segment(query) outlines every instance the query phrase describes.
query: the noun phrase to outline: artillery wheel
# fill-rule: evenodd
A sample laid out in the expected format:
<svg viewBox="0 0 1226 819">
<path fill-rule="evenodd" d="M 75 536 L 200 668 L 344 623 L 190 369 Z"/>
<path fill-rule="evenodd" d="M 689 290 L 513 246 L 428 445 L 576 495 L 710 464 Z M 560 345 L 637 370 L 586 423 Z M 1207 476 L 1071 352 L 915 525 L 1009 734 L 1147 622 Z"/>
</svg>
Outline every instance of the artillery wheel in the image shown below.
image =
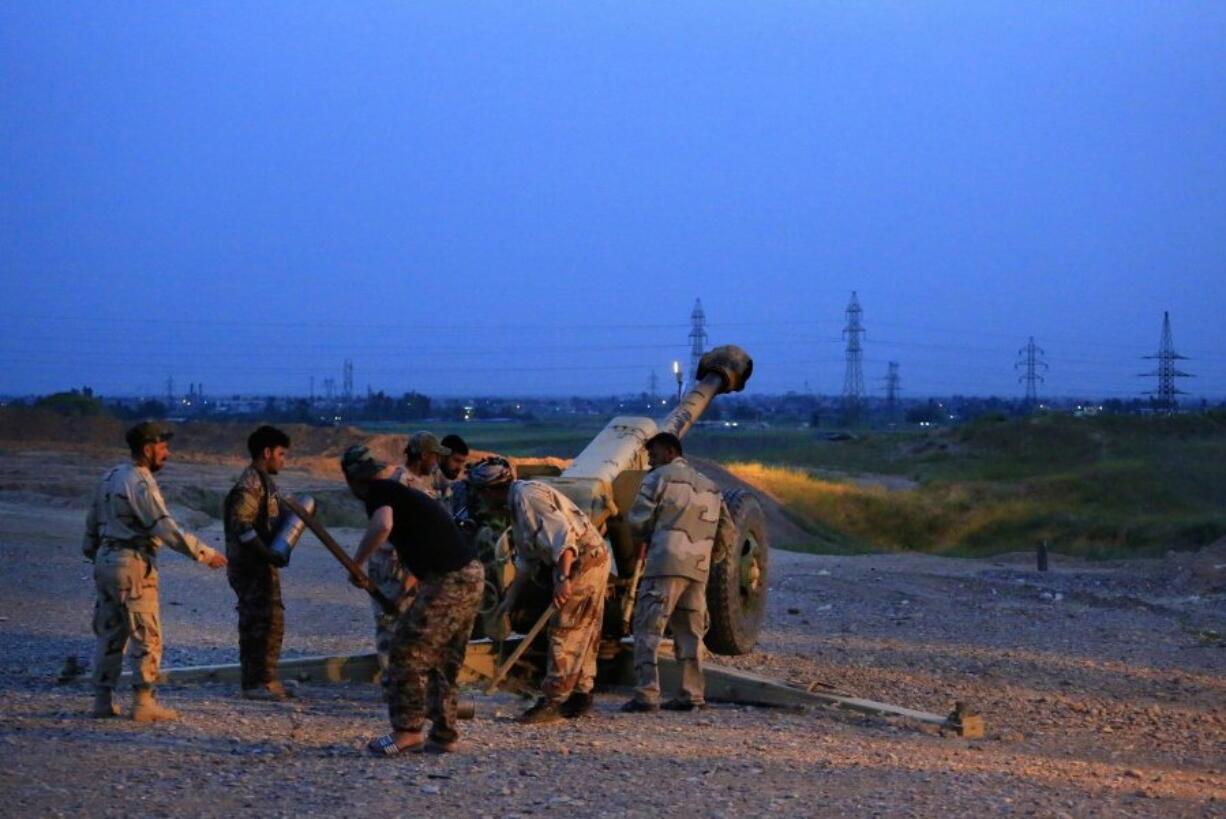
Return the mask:
<svg viewBox="0 0 1226 819">
<path fill-rule="evenodd" d="M 769 546 L 764 514 L 757 498 L 747 490 L 735 489 L 724 492 L 724 498 L 736 527 L 736 536 L 733 546 L 720 562 L 713 565 L 707 587 L 707 597 L 711 625 L 704 642 L 713 653 L 724 655 L 738 655 L 750 652 L 756 644 L 766 611 Z"/>
</svg>

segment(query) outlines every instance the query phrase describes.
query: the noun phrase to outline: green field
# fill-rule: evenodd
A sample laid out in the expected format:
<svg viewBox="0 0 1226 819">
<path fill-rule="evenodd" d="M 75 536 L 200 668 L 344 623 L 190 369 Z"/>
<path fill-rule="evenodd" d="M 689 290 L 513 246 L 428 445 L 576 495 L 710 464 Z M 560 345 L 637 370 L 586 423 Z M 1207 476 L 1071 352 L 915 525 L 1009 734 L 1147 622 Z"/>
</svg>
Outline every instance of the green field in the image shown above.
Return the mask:
<svg viewBox="0 0 1226 819">
<path fill-rule="evenodd" d="M 686 439 L 687 452 L 727 464 L 739 475 L 778 500 L 793 519 L 814 535 L 810 548 L 845 551 L 915 550 L 960 555 L 978 555 L 1032 548 L 1046 539 L 1054 550 L 1097 558 L 1160 554 L 1169 549 L 1196 548 L 1226 535 L 1226 416 L 1216 414 L 1166 417 L 1042 415 L 1024 419 L 985 419 L 942 431 L 864 432 L 852 441 L 828 441 L 823 433 L 797 428 L 695 429 Z M 562 424 L 465 424 L 458 430 L 474 447 L 523 456 L 574 456 L 601 426 L 600 420 Z M 911 490 L 888 490 L 851 479 L 864 476 L 895 475 L 917 482 Z"/>
</svg>

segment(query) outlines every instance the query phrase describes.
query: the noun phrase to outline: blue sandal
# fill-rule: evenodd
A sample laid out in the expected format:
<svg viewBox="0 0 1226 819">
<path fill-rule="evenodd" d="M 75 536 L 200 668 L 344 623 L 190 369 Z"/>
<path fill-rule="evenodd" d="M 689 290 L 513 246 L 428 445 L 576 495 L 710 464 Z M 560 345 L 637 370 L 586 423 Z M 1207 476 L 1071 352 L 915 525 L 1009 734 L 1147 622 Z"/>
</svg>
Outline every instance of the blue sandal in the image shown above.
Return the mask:
<svg viewBox="0 0 1226 819">
<path fill-rule="evenodd" d="M 394 734 L 388 734 L 373 739 L 368 743 L 367 748 L 372 755 L 382 757 L 391 757 L 406 753 L 414 753 L 422 751 L 425 743 L 421 740 L 403 747 L 398 747 Z"/>
</svg>

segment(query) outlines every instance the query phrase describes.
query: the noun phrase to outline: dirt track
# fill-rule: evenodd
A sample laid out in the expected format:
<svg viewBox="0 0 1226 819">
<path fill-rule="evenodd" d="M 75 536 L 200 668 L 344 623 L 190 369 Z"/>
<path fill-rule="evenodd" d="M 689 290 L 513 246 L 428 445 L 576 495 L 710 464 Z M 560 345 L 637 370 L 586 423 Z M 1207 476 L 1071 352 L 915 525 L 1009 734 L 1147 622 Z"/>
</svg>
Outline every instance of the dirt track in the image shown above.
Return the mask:
<svg viewBox="0 0 1226 819">
<path fill-rule="evenodd" d="M 1052 573 L 1031 572 L 1028 558 L 979 563 L 918 556 L 824 557 L 775 552 L 772 566 L 770 620 L 759 651 L 734 663 L 796 682 L 823 682 L 864 696 L 940 712 L 965 699 L 987 716 L 989 738 L 972 742 L 940 737 L 926 728 L 836 712 L 790 713 L 723 706 L 699 715 L 624 716 L 616 712 L 621 695 L 602 695 L 596 717 L 573 724 L 526 730 L 509 721 L 522 704 L 508 697 L 480 698 L 478 719 L 466 726 L 470 752 L 446 758 L 375 760 L 361 756 L 360 742 L 385 726 L 380 697 L 373 687 L 311 686 L 291 708 L 239 701 L 226 686 L 167 689 L 163 697 L 184 712 L 180 724 L 141 729 L 126 721 L 95 722 L 81 716 L 90 696 L 86 683 L 53 684 L 66 656 L 90 657 L 91 575 L 78 554 L 85 493 L 114 456 L 89 449 L 58 453 L 9 443 L 0 458 L 0 751 L 0 789 L 9 815 L 221 815 L 244 809 L 260 815 L 340 814 L 535 815 L 939 815 L 1226 816 L 1226 648 L 1226 603 L 1214 587 L 1226 556 L 1088 566 L 1055 558 Z M 369 607 L 320 548 L 307 543 L 284 575 L 288 626 L 286 656 L 369 649 Z M 168 553 L 161 560 L 168 665 L 235 661 L 233 597 L 223 577 Z M 189 500 L 226 489 L 238 462 L 213 455 L 172 462 L 162 480 L 170 497 Z M 326 477 L 292 471 L 281 480 L 287 490 L 339 488 Z M 221 537 L 218 521 L 179 505 L 179 513 L 216 543 Z M 356 530 L 340 530 L 343 542 L 353 545 Z"/>
</svg>

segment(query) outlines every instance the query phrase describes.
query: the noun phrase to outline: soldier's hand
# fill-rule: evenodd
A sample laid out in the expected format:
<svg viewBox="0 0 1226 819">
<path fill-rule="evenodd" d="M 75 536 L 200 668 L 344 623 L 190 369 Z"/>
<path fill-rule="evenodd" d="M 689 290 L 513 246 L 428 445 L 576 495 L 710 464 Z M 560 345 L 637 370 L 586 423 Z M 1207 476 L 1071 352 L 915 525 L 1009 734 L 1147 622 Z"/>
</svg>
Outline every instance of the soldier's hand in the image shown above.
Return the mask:
<svg viewBox="0 0 1226 819">
<path fill-rule="evenodd" d="M 205 561 L 207 566 L 213 570 L 224 568 L 228 562 L 224 554 L 214 551 L 212 555 Z"/>
<path fill-rule="evenodd" d="M 568 579 L 564 579 L 555 584 L 553 598 L 554 605 L 561 609 L 572 595 L 571 581 Z"/>
</svg>

